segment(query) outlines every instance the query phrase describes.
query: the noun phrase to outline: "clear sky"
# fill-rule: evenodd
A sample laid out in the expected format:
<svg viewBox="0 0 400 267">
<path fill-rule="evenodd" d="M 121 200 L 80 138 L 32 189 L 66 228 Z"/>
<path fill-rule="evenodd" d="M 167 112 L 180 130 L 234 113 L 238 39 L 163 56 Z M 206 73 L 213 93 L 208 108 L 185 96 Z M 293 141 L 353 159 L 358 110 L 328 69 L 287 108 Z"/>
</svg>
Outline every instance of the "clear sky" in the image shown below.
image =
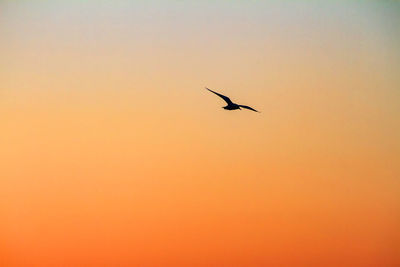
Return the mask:
<svg viewBox="0 0 400 267">
<path fill-rule="evenodd" d="M 400 60 L 400 1 L 122 1 L 20 1 L 2 0 L 0 4 L 0 207 L 0 265 L 9 266 L 394 266 L 400 265 Z M 250 105 L 262 112 L 222 110 L 223 101 L 203 88 L 206 86 L 225 94 L 240 103 Z"/>
</svg>

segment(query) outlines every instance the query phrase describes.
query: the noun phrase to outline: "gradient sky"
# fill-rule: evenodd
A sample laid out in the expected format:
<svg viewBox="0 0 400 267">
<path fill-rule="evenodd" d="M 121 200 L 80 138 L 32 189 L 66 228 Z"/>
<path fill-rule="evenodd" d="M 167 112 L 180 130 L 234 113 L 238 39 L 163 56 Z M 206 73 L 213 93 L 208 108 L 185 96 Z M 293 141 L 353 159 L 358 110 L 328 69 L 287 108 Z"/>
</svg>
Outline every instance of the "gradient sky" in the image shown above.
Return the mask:
<svg viewBox="0 0 400 267">
<path fill-rule="evenodd" d="M 325 266 L 400 266 L 400 258 L 400 3 L 396 1 L 127 1 L 22 1 L 1 0 L 0 5 L 0 235 L 0 266 Z M 204 89 L 204 85 L 228 95 L 233 99 L 259 109 L 262 113 L 222 110 L 223 101 Z"/>
</svg>

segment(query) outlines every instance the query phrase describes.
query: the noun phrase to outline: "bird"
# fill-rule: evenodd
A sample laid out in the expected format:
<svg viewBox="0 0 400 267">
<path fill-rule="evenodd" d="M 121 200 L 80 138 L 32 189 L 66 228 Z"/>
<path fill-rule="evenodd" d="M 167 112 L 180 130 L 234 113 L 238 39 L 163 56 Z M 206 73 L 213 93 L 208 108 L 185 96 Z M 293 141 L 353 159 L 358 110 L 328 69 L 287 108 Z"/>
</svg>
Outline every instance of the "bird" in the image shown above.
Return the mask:
<svg viewBox="0 0 400 267">
<path fill-rule="evenodd" d="M 225 96 L 210 89 L 206 87 L 205 87 L 207 90 L 215 94 L 223 99 L 227 104 L 227 106 L 223 107 L 226 110 L 237 110 L 237 109 L 241 110 L 241 108 L 242 108 L 254 111 L 255 112 L 260 112 L 256 110 L 249 106 L 244 105 L 240 105 L 232 102 L 229 97 Z"/>
</svg>

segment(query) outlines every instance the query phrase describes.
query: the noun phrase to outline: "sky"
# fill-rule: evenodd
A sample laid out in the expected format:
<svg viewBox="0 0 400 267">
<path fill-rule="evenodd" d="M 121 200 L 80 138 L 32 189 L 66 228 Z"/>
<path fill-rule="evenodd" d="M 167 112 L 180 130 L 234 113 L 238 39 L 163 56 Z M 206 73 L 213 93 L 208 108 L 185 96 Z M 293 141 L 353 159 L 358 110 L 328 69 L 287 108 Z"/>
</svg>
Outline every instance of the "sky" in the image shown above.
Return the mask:
<svg viewBox="0 0 400 267">
<path fill-rule="evenodd" d="M 396 1 L 227 1 L 160 0 L 138 1 L 68 1 L 62 0 L 22 1 L 1 0 L 0 5 L 0 197 L 0 266 L 340 266 L 400 266 L 400 53 L 400 3 Z M 261 111 L 226 111 L 222 100 L 204 89 L 205 86 Z"/>
</svg>

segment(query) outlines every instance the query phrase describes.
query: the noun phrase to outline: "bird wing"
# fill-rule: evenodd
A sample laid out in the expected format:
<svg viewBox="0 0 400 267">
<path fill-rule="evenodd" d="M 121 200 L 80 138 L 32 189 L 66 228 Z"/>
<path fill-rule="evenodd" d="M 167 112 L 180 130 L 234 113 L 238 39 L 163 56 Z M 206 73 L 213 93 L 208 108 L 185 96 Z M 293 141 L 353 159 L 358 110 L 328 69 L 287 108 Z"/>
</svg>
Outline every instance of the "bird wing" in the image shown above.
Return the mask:
<svg viewBox="0 0 400 267">
<path fill-rule="evenodd" d="M 242 105 L 238 105 L 242 108 L 243 108 L 251 110 L 256 112 L 260 112 L 248 106 Z"/>
<path fill-rule="evenodd" d="M 222 98 L 225 102 L 227 102 L 228 105 L 234 104 L 233 103 L 230 99 L 229 97 L 223 95 L 213 91 L 206 87 L 206 89 Z"/>
</svg>

